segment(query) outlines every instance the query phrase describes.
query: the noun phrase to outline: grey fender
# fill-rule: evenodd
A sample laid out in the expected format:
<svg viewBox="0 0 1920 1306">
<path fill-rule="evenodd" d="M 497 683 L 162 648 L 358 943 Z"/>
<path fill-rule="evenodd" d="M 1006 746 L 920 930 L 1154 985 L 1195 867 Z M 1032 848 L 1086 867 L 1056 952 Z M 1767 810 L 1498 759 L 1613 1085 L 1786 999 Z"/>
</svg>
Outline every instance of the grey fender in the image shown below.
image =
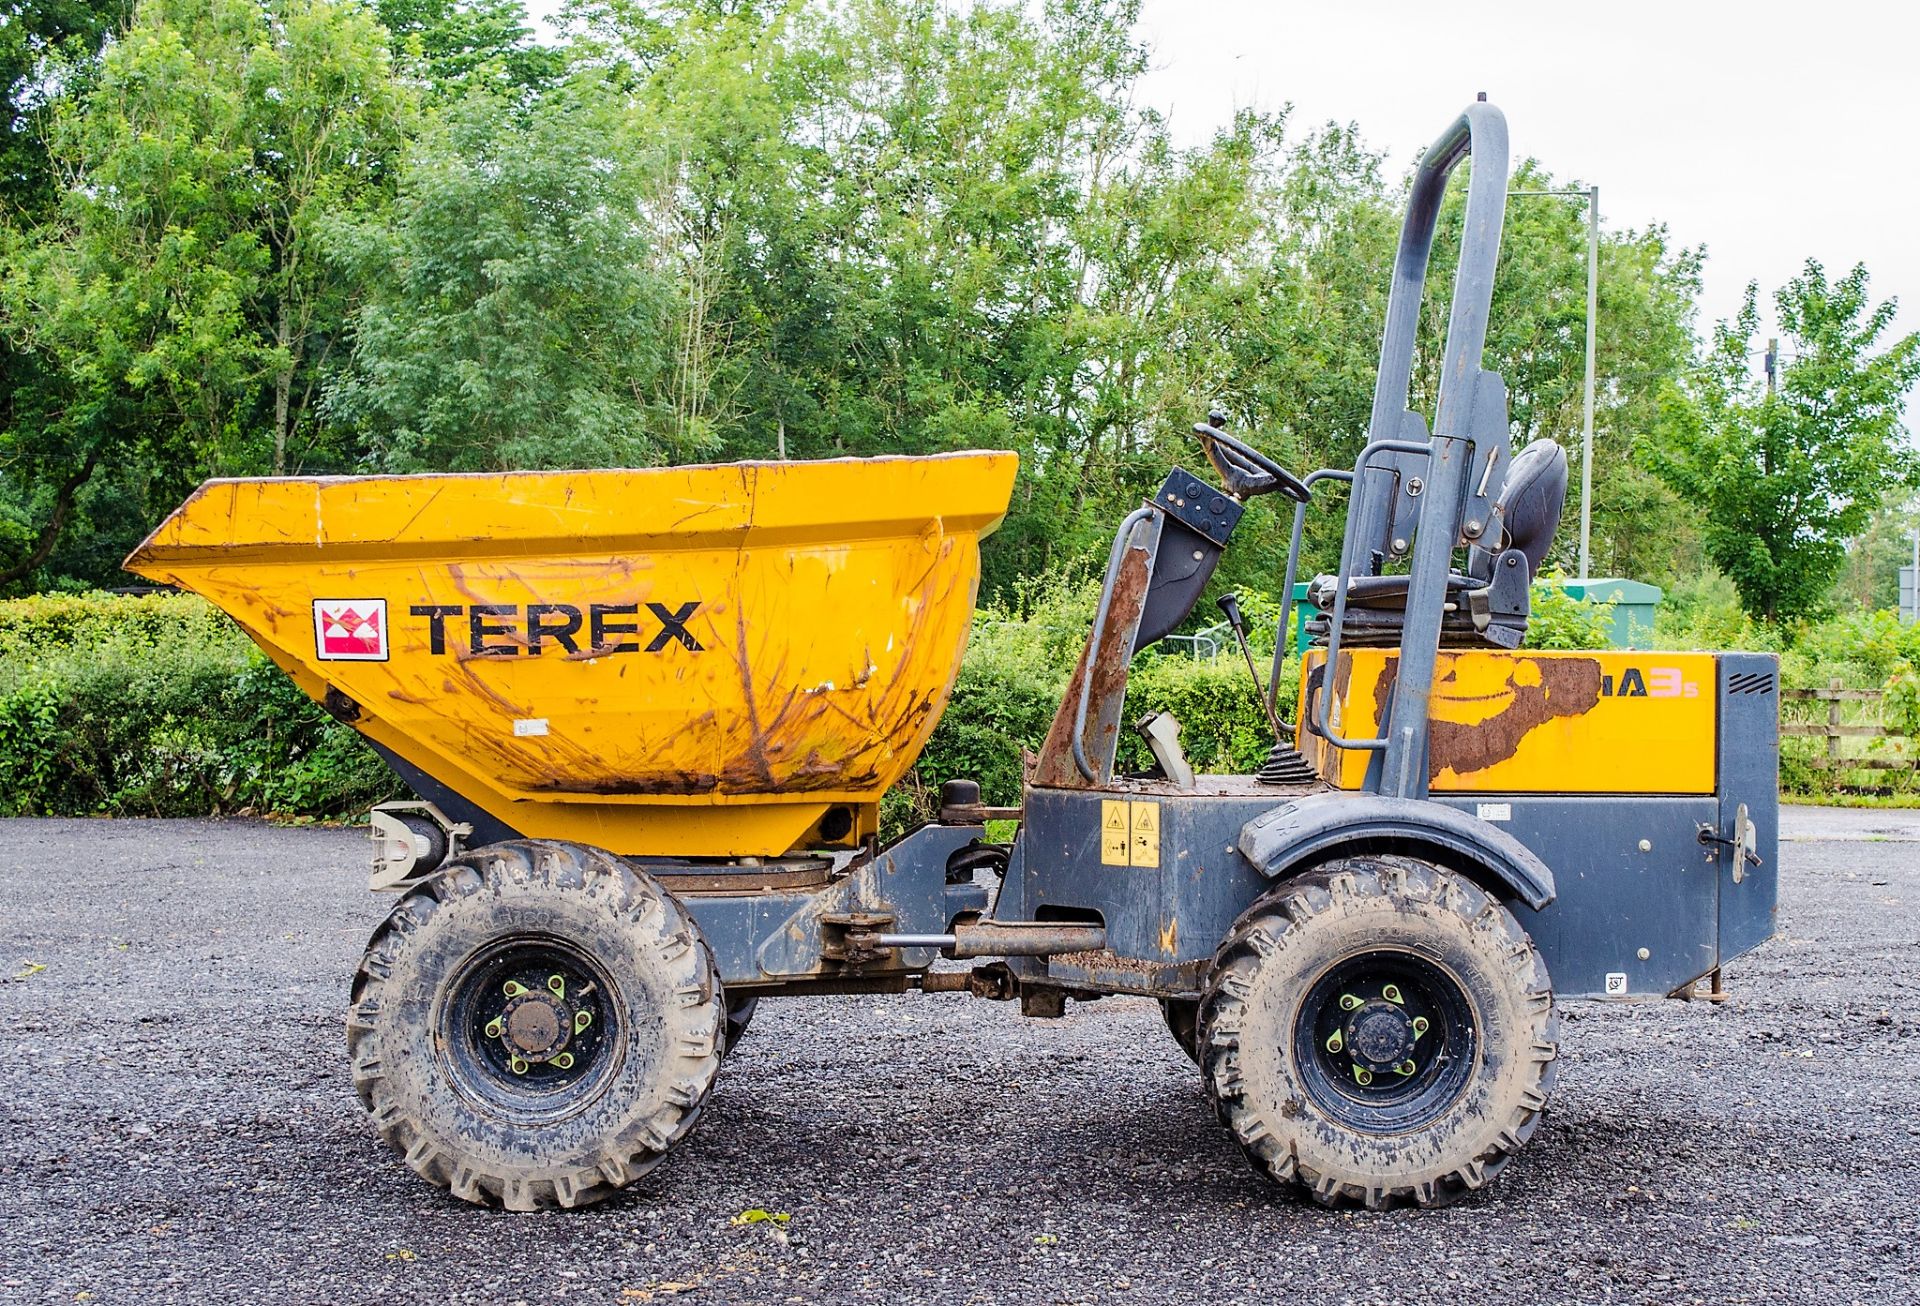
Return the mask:
<svg viewBox="0 0 1920 1306">
<path fill-rule="evenodd" d="M 1529 848 L 1500 827 L 1440 803 L 1376 795 L 1325 793 L 1281 804 L 1243 825 L 1239 840 L 1240 851 L 1260 873 L 1275 879 L 1324 861 L 1328 853 L 1342 851 L 1433 851 L 1460 870 L 1479 870 L 1535 911 L 1552 902 L 1556 893 L 1552 872 Z"/>
</svg>

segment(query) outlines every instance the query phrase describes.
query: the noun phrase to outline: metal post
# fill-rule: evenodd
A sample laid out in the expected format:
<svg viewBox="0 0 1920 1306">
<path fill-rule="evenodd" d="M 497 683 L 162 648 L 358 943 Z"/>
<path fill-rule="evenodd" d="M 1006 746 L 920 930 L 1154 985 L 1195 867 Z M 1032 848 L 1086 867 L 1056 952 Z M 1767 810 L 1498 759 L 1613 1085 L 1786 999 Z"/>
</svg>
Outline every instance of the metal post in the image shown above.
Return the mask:
<svg viewBox="0 0 1920 1306">
<path fill-rule="evenodd" d="M 1920 622 L 1920 530 L 1914 530 L 1914 564 L 1911 571 L 1904 567 L 1896 569 L 1907 573 L 1899 579 L 1899 591 L 1901 595 L 1901 620 L 1908 622 Z"/>
<path fill-rule="evenodd" d="M 1594 437 L 1598 236 L 1598 188 L 1596 184 L 1588 189 L 1589 217 L 1589 237 L 1586 320 L 1581 519 L 1579 574 L 1582 581 L 1589 579 L 1592 494 L 1592 466 Z"/>
</svg>

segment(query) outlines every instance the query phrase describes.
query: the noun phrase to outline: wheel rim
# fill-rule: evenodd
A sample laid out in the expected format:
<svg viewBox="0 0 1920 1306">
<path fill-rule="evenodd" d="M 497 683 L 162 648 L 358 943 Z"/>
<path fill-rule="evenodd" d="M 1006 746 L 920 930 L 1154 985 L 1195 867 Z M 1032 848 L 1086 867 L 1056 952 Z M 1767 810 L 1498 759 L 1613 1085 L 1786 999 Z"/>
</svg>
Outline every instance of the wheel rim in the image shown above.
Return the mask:
<svg viewBox="0 0 1920 1306">
<path fill-rule="evenodd" d="M 619 1063 L 624 1024 L 609 976 L 590 956 L 562 940 L 535 935 L 499 941 L 475 953 L 458 967 L 449 984 L 439 1023 L 439 1043 L 450 1082 L 463 1097 L 491 1114 L 516 1123 L 537 1123 L 563 1118 L 584 1108 L 603 1092 Z"/>
<path fill-rule="evenodd" d="M 1348 1126 L 1373 1134 L 1418 1130 L 1442 1115 L 1462 1096 L 1473 1073 L 1479 1036 L 1470 999 L 1458 979 L 1438 964 L 1414 953 L 1374 949 L 1337 962 L 1310 988 L 1296 1018 L 1294 1054 L 1304 1086 L 1319 1108 Z"/>
</svg>

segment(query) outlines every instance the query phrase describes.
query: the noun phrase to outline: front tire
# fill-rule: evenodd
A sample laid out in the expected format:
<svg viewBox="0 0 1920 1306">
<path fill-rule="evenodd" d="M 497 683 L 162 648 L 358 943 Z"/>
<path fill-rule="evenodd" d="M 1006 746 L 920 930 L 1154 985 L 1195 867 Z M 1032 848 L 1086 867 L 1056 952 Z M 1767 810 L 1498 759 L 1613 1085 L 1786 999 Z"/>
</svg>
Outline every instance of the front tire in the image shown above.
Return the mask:
<svg viewBox="0 0 1920 1306">
<path fill-rule="evenodd" d="M 1558 1025 L 1545 964 L 1513 914 L 1474 884 L 1437 866 L 1403 856 L 1344 858 L 1274 889 L 1243 916 L 1219 951 L 1200 1013 L 1202 1066 L 1218 1114 L 1258 1169 L 1275 1180 L 1303 1185 L 1322 1204 L 1441 1206 L 1489 1182 L 1532 1135 L 1555 1079 Z"/>
<path fill-rule="evenodd" d="M 724 1044 L 725 1006 L 713 956 L 691 919 L 656 881 L 603 850 L 553 841 L 511 841 L 461 856 L 402 898 L 372 938 L 353 985 L 347 1037 L 355 1085 L 381 1136 L 420 1176 L 468 1201 L 515 1210 L 581 1206 L 603 1199 L 651 1168 L 690 1131 L 714 1082 Z"/>
</svg>

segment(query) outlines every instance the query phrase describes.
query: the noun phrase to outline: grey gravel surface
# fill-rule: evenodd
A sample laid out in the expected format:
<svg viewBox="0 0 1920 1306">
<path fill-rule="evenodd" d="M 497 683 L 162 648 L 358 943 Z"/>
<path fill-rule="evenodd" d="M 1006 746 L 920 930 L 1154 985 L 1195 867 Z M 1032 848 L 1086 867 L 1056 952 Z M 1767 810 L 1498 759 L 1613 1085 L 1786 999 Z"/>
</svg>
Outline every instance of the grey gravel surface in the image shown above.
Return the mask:
<svg viewBox="0 0 1920 1306">
<path fill-rule="evenodd" d="M 513 1216 L 470 1208 L 423 1186 L 375 1141 L 348 1082 L 341 1019 L 350 970 L 387 901 L 364 892 L 362 835 L 244 823 L 20 821 L 0 825 L 0 1300 L 164 1302 L 1213 1302 L 1915 1302 L 1920 1290 L 1920 850 L 1887 835 L 1833 838 L 1789 813 L 1780 937 L 1730 969 L 1731 1003 L 1570 1007 L 1559 1093 L 1535 1140 L 1495 1187 L 1446 1212 L 1326 1213 L 1255 1178 L 1214 1122 L 1198 1082 L 1147 1002 L 1108 999 L 1048 1023 L 955 995 L 765 1002 L 689 1142 L 625 1195 L 585 1212 Z M 789 1215 L 787 1222 L 733 1223 L 751 1208 Z"/>
</svg>

